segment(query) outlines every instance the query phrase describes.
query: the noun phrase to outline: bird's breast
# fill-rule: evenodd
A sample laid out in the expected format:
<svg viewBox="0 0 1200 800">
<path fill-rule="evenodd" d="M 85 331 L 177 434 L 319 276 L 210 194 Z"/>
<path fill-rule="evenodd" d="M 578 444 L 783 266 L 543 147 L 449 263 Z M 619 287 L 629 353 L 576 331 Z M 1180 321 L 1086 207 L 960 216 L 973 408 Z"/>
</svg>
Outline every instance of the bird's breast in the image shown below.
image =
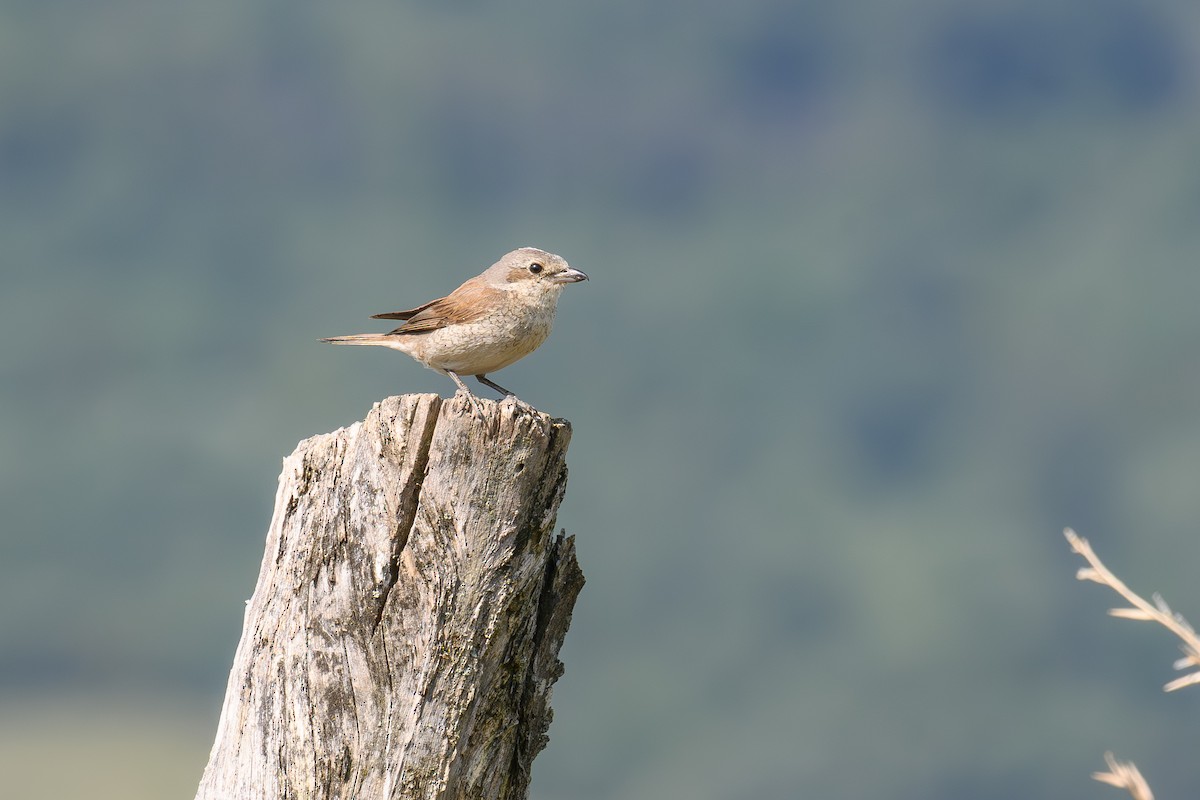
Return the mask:
<svg viewBox="0 0 1200 800">
<path fill-rule="evenodd" d="M 545 341 L 552 329 L 554 318 L 554 308 L 522 308 L 514 305 L 507 308 L 499 308 L 492 313 L 468 323 L 451 325 L 432 332 L 423 344 L 423 361 L 431 366 L 464 374 L 484 374 L 500 370 L 534 351 Z"/>
</svg>

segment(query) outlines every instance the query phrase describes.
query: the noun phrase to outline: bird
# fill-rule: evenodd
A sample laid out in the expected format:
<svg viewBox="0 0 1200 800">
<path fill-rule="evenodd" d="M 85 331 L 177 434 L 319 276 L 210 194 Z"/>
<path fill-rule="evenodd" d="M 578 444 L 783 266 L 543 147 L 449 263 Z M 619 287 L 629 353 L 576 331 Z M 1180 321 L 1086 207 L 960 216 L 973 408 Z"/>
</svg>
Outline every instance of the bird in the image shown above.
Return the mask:
<svg viewBox="0 0 1200 800">
<path fill-rule="evenodd" d="M 468 280 L 446 296 L 408 310 L 372 315 L 372 319 L 404 320 L 403 324 L 388 333 L 347 335 L 320 339 L 330 344 L 381 346 L 401 351 L 427 367 L 452 379 L 474 402 L 474 395 L 459 376 L 469 375 L 507 397 L 517 395 L 487 378 L 487 374 L 499 371 L 533 352 L 546 340 L 552 328 L 559 298 L 565 285 L 590 279 L 584 272 L 571 267 L 563 257 L 531 246 L 511 250 L 485 271 Z"/>
</svg>

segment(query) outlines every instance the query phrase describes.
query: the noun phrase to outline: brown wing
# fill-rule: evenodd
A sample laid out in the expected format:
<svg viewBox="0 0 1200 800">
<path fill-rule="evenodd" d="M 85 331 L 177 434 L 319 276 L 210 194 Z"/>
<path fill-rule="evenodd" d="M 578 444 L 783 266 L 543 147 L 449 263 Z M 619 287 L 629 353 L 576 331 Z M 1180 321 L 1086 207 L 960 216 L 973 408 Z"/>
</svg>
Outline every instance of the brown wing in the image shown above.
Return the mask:
<svg viewBox="0 0 1200 800">
<path fill-rule="evenodd" d="M 432 301 L 432 302 L 410 310 L 378 314 L 370 316 L 371 319 L 392 319 L 407 320 L 434 303 L 439 301 Z"/>
<path fill-rule="evenodd" d="M 451 325 L 471 322 L 488 314 L 503 297 L 502 291 L 483 284 L 472 279 L 461 286 L 450 295 L 409 311 L 378 315 L 373 318 L 406 319 L 406 323 L 392 331 L 388 335 L 399 335 L 429 332 Z"/>
</svg>

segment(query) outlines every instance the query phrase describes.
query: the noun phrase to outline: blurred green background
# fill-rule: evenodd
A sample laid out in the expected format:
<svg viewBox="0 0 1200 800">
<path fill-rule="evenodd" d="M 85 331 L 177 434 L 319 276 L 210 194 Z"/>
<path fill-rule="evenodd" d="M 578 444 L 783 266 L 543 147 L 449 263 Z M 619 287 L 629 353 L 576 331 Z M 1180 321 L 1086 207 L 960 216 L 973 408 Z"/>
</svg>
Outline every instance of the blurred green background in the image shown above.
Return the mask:
<svg viewBox="0 0 1200 800">
<path fill-rule="evenodd" d="M 1104 617 L 1108 590 L 1079 583 L 1060 529 L 1073 525 L 1136 590 L 1160 592 L 1199 623 L 1196 463 L 1200 460 L 1200 5 L 1162 0 L 914 0 L 554 3 L 51 0 L 7 0 L 0 4 L 0 763 L 11 798 L 190 798 L 205 762 L 271 511 L 280 461 L 300 439 L 352 423 L 387 394 L 453 390 L 449 381 L 392 352 L 327 348 L 317 337 L 382 329 L 367 317 L 443 295 L 512 247 L 530 244 L 559 252 L 593 279 L 564 293 L 556 332 L 539 352 L 497 377 L 541 409 L 572 420 L 571 481 L 558 521 L 576 536 L 587 583 L 567 641 L 550 745 L 535 764 L 534 800 L 1112 797 L 1088 778 L 1107 748 L 1136 761 L 1161 797 L 1200 792 L 1197 691 L 1163 695 L 1177 650 L 1165 632 Z"/>
</svg>

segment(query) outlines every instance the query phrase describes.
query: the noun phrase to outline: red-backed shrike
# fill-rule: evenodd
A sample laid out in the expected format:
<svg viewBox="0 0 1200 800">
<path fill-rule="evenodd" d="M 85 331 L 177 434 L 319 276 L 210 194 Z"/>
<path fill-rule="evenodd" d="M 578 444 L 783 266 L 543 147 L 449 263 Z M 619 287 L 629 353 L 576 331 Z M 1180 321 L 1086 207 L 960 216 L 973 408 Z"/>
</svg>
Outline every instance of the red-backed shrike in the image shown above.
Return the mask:
<svg viewBox="0 0 1200 800">
<path fill-rule="evenodd" d="M 527 246 L 508 253 L 483 273 L 468 280 L 447 296 L 406 311 L 378 314 L 371 318 L 405 320 L 404 324 L 388 333 L 332 337 L 320 341 L 346 345 L 369 345 L 390 347 L 451 378 L 461 390 L 471 394 L 459 375 L 473 375 L 482 383 L 506 395 L 514 395 L 485 376 L 504 368 L 536 350 L 550 334 L 559 297 L 566 284 L 589 279 L 586 274 L 569 266 L 561 256 Z"/>
</svg>

